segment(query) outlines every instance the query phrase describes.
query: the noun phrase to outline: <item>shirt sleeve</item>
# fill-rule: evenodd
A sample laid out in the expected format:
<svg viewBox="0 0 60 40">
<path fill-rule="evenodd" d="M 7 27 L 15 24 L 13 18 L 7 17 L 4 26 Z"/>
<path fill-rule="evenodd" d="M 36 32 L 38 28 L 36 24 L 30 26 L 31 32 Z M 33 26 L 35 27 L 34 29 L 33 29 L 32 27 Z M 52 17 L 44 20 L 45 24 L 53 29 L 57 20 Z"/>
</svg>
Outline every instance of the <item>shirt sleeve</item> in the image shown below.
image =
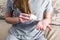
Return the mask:
<svg viewBox="0 0 60 40">
<path fill-rule="evenodd" d="M 52 2 L 53 1 L 49 0 L 49 2 L 46 8 L 46 12 L 51 13 L 53 12 Z"/>
<path fill-rule="evenodd" d="M 12 4 L 11 0 L 7 0 L 6 9 L 7 14 L 8 13 L 12 13 Z"/>
</svg>

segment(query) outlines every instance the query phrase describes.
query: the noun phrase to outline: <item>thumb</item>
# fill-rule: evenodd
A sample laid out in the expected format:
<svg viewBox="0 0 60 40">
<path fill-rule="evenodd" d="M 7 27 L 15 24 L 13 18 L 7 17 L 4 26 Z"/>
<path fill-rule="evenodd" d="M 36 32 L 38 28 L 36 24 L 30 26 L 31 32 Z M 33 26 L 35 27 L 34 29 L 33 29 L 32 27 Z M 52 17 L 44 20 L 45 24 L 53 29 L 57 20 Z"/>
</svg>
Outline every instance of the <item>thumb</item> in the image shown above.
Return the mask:
<svg viewBox="0 0 60 40">
<path fill-rule="evenodd" d="M 48 25 L 47 27 L 50 31 L 52 29 L 51 25 Z"/>
</svg>

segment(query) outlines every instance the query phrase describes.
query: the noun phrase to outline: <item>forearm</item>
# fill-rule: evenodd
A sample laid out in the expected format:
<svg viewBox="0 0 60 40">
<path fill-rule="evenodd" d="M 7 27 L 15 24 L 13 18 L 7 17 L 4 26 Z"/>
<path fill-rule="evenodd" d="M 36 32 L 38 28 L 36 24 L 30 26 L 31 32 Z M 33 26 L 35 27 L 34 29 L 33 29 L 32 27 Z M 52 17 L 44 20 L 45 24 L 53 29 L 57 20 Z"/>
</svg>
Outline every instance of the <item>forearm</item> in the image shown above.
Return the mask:
<svg viewBox="0 0 60 40">
<path fill-rule="evenodd" d="M 5 18 L 5 20 L 7 23 L 14 24 L 19 23 L 19 21 L 18 17 L 9 17 Z"/>
<path fill-rule="evenodd" d="M 49 13 L 47 13 L 42 16 L 44 16 L 43 19 L 44 20 L 48 23 L 52 22 L 51 21 L 51 14 Z"/>
</svg>

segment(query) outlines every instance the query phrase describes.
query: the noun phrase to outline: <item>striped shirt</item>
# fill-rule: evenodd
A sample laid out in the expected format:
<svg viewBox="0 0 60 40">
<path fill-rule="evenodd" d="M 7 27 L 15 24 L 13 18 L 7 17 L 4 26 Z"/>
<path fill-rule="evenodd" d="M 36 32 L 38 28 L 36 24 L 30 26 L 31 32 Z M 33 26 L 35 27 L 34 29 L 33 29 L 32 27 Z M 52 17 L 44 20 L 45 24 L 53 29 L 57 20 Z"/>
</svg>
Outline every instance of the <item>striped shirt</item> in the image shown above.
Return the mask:
<svg viewBox="0 0 60 40">
<path fill-rule="evenodd" d="M 31 39 L 29 40 L 34 39 L 36 39 L 40 37 L 44 34 L 44 31 L 42 30 L 36 30 L 36 25 L 38 22 L 38 21 L 43 19 L 43 16 L 44 12 L 51 13 L 52 13 L 53 7 L 52 9 L 51 0 L 29 0 L 28 4 L 29 2 L 30 11 L 31 9 L 31 14 L 35 15 L 37 18 L 36 20 L 31 20 L 33 21 L 28 24 L 16 23 L 18 24 L 14 23 L 16 24 L 12 24 L 12 26 L 10 30 L 10 34 L 14 35 L 15 36 L 20 39 Z M 13 14 L 13 17 L 18 17 L 21 12 L 19 9 L 14 9 L 13 6 L 13 1 L 12 0 L 8 0 L 7 3 L 6 12 L 11 13 Z M 12 12 L 13 10 L 13 13 Z"/>
</svg>

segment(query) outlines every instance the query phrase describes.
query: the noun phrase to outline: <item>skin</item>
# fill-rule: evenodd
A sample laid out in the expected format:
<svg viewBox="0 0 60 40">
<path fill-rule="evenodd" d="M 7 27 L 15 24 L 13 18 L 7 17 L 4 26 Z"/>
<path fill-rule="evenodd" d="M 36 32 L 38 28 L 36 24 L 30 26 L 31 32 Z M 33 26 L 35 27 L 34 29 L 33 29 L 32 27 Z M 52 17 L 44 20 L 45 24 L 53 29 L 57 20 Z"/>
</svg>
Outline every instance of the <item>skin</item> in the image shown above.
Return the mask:
<svg viewBox="0 0 60 40">
<path fill-rule="evenodd" d="M 6 22 L 12 24 L 23 22 L 30 21 L 32 19 L 28 18 L 31 16 L 29 14 L 21 13 L 19 17 L 11 17 L 11 13 L 6 13 L 4 17 Z"/>
<path fill-rule="evenodd" d="M 9 13 L 7 12 L 4 17 L 6 22 L 12 24 L 16 24 L 22 22 L 20 23 L 24 23 L 24 22 L 32 20 L 31 18 L 30 20 L 30 14 L 22 13 L 20 13 L 19 17 L 12 17 L 11 14 L 13 13 Z M 43 16 L 43 20 L 39 21 L 36 26 L 36 29 L 39 30 L 45 30 L 47 28 L 51 29 L 51 26 L 49 24 L 51 20 L 51 13 L 47 12 L 44 12 Z"/>
<path fill-rule="evenodd" d="M 32 20 L 31 18 L 30 20 L 30 14 L 21 13 L 19 17 L 11 17 L 11 14 L 10 13 L 6 13 L 4 17 L 5 17 L 5 21 L 8 23 L 13 24 L 23 22 L 21 23 Z M 36 29 L 39 30 L 45 30 L 47 27 L 50 31 L 51 30 L 51 26 L 49 25 L 51 18 L 51 14 L 47 12 L 48 13 L 44 13 L 43 17 L 44 15 L 43 20 L 39 21 L 36 26 Z"/>
<path fill-rule="evenodd" d="M 49 24 L 51 20 L 51 15 L 48 11 L 46 14 L 46 11 L 43 15 L 43 20 L 38 22 L 37 26 L 36 24 L 36 29 L 39 30 L 45 30 L 47 27 L 50 31 L 52 29 L 50 25 Z"/>
</svg>

